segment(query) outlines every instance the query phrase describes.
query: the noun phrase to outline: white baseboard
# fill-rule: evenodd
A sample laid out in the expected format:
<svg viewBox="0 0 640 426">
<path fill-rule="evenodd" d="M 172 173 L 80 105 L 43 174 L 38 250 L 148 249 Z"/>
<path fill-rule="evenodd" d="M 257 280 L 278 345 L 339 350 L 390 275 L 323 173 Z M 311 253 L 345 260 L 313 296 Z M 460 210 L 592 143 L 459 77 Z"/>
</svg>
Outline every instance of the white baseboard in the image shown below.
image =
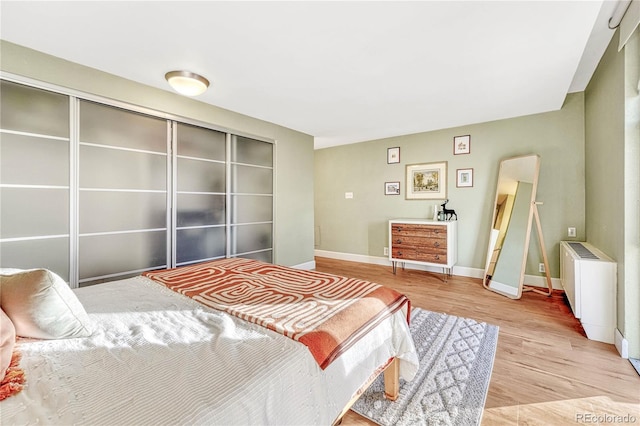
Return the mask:
<svg viewBox="0 0 640 426">
<path fill-rule="evenodd" d="M 615 345 L 616 339 L 615 333 L 610 326 L 604 326 L 597 324 L 591 324 L 581 321 L 582 326 L 589 339 L 601 342 Z M 614 330 L 617 331 L 617 329 Z"/>
<path fill-rule="evenodd" d="M 616 327 L 615 332 L 615 339 L 614 343 L 617 350 L 622 358 L 627 359 L 629 358 L 628 346 L 628 342 Z"/>
<path fill-rule="evenodd" d="M 542 276 L 533 275 L 525 275 L 524 284 L 529 286 L 547 288 L 546 277 Z M 553 290 L 560 290 L 564 291 L 559 278 L 551 278 L 551 282 Z"/>
<path fill-rule="evenodd" d="M 320 250 L 315 250 L 315 256 L 335 259 L 387 266 L 392 266 L 392 262 L 388 258 L 384 257 L 372 256 Z M 461 266 L 454 266 L 452 269 L 452 274 L 455 275 L 474 278 L 482 278 L 484 274 L 484 270 L 477 268 L 473 268 Z M 530 286 L 546 288 L 546 279 L 542 276 L 537 276 L 525 275 L 525 284 Z M 438 273 L 442 273 L 442 268 L 411 264 L 408 263 L 404 266 L 409 269 L 421 270 Z M 559 278 L 551 278 L 553 289 L 562 290 Z"/>
<path fill-rule="evenodd" d="M 316 249 L 314 254 L 315 256 L 335 259 L 341 260 L 350 261 L 373 264 L 391 266 L 391 262 L 386 258 L 373 256 L 353 254 L 340 252 L 336 252 Z"/>
<path fill-rule="evenodd" d="M 292 268 L 299 269 L 307 270 L 311 270 L 315 269 L 316 265 L 316 263 L 314 259 L 313 261 L 311 261 L 296 265 L 292 266 Z"/>
<path fill-rule="evenodd" d="M 499 282 L 495 280 L 491 280 L 489 287 L 491 289 L 515 297 L 517 297 L 518 293 L 518 287 L 516 287 L 504 284 Z"/>
<path fill-rule="evenodd" d="M 323 257 L 341 260 L 387 266 L 391 267 L 392 263 L 388 258 L 375 256 L 362 255 L 338 252 L 319 250 L 315 250 L 315 255 L 319 257 Z M 405 268 L 439 273 L 443 273 L 443 268 L 433 267 L 421 265 L 406 263 Z M 461 275 L 460 273 L 455 275 Z"/>
</svg>

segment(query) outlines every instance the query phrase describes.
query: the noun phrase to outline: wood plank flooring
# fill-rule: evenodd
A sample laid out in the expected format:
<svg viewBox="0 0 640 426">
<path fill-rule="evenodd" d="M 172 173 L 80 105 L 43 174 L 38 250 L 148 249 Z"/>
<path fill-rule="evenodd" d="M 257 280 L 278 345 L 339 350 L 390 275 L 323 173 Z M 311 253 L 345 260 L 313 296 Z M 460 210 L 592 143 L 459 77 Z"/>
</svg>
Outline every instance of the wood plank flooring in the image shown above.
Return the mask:
<svg viewBox="0 0 640 426">
<path fill-rule="evenodd" d="M 481 425 L 528 425 L 611 424 L 615 418 L 620 423 L 640 424 L 640 378 L 628 360 L 621 358 L 613 345 L 588 340 L 579 322 L 572 314 L 562 292 L 556 291 L 549 297 L 533 293 L 524 293 L 521 300 L 513 300 L 484 289 L 479 279 L 453 276 L 445 284 L 441 274 L 398 268 L 397 275 L 393 274 L 390 267 L 316 257 L 316 270 L 373 281 L 393 288 L 407 295 L 415 306 L 430 310 L 487 322 L 500 327 L 496 356 Z M 370 421 L 350 411 L 343 420 L 343 425 L 374 425 Z M 630 421 L 621 421 L 616 416 L 627 417 Z"/>
</svg>

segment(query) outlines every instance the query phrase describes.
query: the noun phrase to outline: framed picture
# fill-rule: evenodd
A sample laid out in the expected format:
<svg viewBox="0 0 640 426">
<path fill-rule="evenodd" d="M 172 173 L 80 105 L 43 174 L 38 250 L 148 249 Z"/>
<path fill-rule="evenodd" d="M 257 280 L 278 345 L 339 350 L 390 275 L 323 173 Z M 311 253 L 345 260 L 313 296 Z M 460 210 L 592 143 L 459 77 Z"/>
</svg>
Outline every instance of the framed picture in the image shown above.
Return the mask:
<svg viewBox="0 0 640 426">
<path fill-rule="evenodd" d="M 456 187 L 473 187 L 473 168 L 469 168 L 467 169 L 457 169 L 457 180 Z"/>
<path fill-rule="evenodd" d="M 465 154 L 470 154 L 470 135 L 464 135 L 462 136 L 456 136 L 453 138 L 454 150 L 454 155 Z"/>
<path fill-rule="evenodd" d="M 406 199 L 447 199 L 447 161 L 443 162 L 419 164 L 406 165 Z"/>
<path fill-rule="evenodd" d="M 400 163 L 400 147 L 395 147 L 391 148 L 387 148 L 387 163 L 390 164 L 396 163 Z"/>
<path fill-rule="evenodd" d="M 385 182 L 385 195 L 399 195 L 400 193 L 400 184 L 399 180 L 394 182 Z"/>
</svg>

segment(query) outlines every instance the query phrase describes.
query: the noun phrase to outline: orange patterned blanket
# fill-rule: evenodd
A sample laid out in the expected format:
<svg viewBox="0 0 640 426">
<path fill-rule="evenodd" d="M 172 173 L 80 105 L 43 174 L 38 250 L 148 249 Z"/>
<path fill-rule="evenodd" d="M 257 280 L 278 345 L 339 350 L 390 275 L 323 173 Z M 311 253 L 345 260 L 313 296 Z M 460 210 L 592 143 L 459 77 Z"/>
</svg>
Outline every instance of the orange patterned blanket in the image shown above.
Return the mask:
<svg viewBox="0 0 640 426">
<path fill-rule="evenodd" d="M 143 275 L 203 304 L 283 334 L 306 345 L 319 365 L 323 369 L 350 347 L 362 336 L 385 319 L 406 305 L 408 319 L 410 307 L 409 299 L 392 289 L 370 282 L 313 271 L 295 269 L 248 259 L 229 258 L 166 270 L 145 272 Z"/>
</svg>

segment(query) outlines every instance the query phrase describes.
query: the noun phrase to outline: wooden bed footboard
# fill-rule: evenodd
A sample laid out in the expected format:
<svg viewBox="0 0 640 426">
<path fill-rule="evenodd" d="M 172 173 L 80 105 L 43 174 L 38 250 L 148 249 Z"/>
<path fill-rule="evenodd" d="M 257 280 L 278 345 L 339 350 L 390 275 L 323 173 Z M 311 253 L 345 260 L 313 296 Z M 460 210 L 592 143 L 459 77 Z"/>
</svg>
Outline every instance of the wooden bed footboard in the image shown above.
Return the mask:
<svg viewBox="0 0 640 426">
<path fill-rule="evenodd" d="M 399 360 L 394 357 L 387 365 L 382 372 L 384 380 L 385 396 L 389 400 L 394 401 L 399 397 Z M 364 384 L 360 391 L 351 399 L 333 423 L 333 426 L 339 425 L 341 423 L 344 416 L 361 395 L 373 382 L 379 375 L 379 373 L 371 378 L 368 382 Z"/>
</svg>

